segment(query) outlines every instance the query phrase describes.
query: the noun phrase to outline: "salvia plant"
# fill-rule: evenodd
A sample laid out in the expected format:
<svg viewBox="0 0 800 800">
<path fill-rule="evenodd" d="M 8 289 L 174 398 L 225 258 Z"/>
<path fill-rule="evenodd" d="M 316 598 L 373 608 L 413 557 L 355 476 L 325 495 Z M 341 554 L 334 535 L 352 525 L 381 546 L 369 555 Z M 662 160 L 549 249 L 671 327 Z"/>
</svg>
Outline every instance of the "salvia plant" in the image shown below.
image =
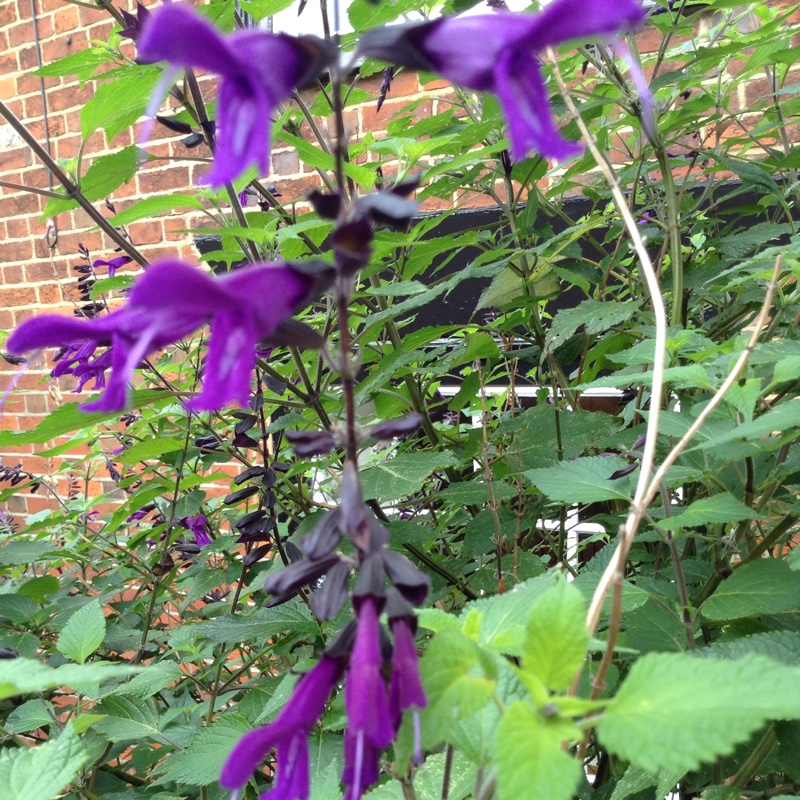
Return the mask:
<svg viewBox="0 0 800 800">
<path fill-rule="evenodd" d="M 797 430 L 800 426 L 798 312 L 796 6 L 784 2 L 556 0 L 513 14 L 500 3 L 363 0 L 296 11 L 322 13 L 324 36 L 277 34 L 268 22 L 292 0 L 227 0 L 126 9 L 101 0 L 80 3 L 115 19 L 110 38 L 39 69 L 37 75 L 93 81 L 97 93 L 81 110 L 81 156 L 56 162 L 3 103 L 0 112 L 64 188 L 48 199 L 45 219 L 80 206 L 105 235 L 109 249 L 74 253 L 75 313 L 31 316 L 3 339 L 3 357 L 16 376 L 38 372 L 58 405 L 32 430 L 0 433 L 3 449 L 36 444 L 41 473 L 8 456 L 0 470 L 0 504 L 35 492 L 50 499 L 50 511 L 0 516 L 0 788 L 8 800 L 223 800 L 408 800 L 731 799 L 795 797 L 800 789 L 800 582 Z M 217 247 L 201 257 L 212 269 L 169 254 L 149 264 L 127 226 L 171 209 L 196 212 Z M 201 159 L 200 183 L 118 208 L 112 193 L 150 164 L 155 139 L 171 141 L 170 159 Z M 299 200 L 285 201 L 269 163 L 276 147 L 291 148 L 319 185 Z M 348 115 L 354 106 L 387 108 L 385 131 L 352 134 Z M 433 88 L 399 107 L 391 91 L 407 73 Z M 112 150 L 83 164 L 90 138 L 102 129 Z M 113 138 L 142 118 L 136 145 L 115 149 Z M 65 403 L 57 386 L 95 396 Z"/>
</svg>

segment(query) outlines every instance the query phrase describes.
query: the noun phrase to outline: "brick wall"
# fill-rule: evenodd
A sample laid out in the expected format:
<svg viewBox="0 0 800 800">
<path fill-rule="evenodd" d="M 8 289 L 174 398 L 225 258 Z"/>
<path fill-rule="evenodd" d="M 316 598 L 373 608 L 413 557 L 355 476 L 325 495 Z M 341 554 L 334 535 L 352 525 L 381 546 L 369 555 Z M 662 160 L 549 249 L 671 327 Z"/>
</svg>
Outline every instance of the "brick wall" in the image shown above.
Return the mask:
<svg viewBox="0 0 800 800">
<path fill-rule="evenodd" d="M 89 40 L 106 40 L 113 23 L 105 11 L 54 0 L 1 0 L 0 5 L 0 97 L 43 144 L 49 135 L 52 156 L 67 159 L 77 156 L 81 140 L 79 115 L 83 103 L 92 95 L 92 81 L 82 88 L 75 80 L 56 78 L 41 79 L 31 74 L 39 61 L 36 40 L 38 34 L 42 61 L 46 64 L 86 47 Z M 0 329 L 9 330 L 34 313 L 53 311 L 66 313 L 77 298 L 75 267 L 79 242 L 90 250 L 93 258 L 111 258 L 114 246 L 102 233 L 91 230 L 91 221 L 80 209 L 57 216 L 57 242 L 40 217 L 47 197 L 0 186 Z M 369 131 L 378 137 L 392 115 L 417 100 L 417 118 L 434 115 L 447 106 L 451 89 L 443 80 L 421 85 L 417 75 L 407 71 L 396 78 L 383 108 L 378 113 L 374 100 L 346 109 L 346 124 L 352 140 L 359 141 Z M 51 366 L 40 362 L 20 376 L 17 386 L 27 391 L 10 395 L 0 422 L 0 430 L 23 430 L 35 426 L 52 406 L 69 398 L 69 385 L 56 386 L 44 380 Z M 192 260 L 197 256 L 186 228 L 205 223 L 200 216 L 171 213 L 129 225 L 130 238 L 149 260 L 167 253 Z M 112 193 L 118 211 L 137 199 L 177 191 L 197 181 L 207 165 L 194 161 L 157 162 L 138 172 L 134 180 Z M 0 123 L 0 181 L 45 190 L 51 187 L 47 173 L 8 125 Z M 307 192 L 322 185 L 316 172 L 299 162 L 295 151 L 278 143 L 272 152 L 272 174 L 266 182 L 276 182 L 283 203 L 301 202 Z M 158 156 L 208 156 L 203 147 L 187 151 L 176 136 L 160 139 L 157 125 L 148 150 Z M 40 475 L 52 470 L 53 463 L 35 454 L 33 448 L 0 454 L 5 464 L 20 462 L 25 470 Z M 134 142 L 134 130 L 121 133 L 109 146 L 102 132 L 95 133 L 88 143 L 84 157 L 86 161 Z M 755 79 L 739 90 L 741 109 L 754 109 L 770 95 L 765 79 Z M 485 204 L 488 198 L 465 191 L 458 196 L 429 199 L 426 209 Z M 36 512 L 53 502 L 42 493 L 12 498 L 10 511 L 20 514 Z M 654 51 L 662 39 L 653 29 L 640 33 L 642 51 Z M 0 362 L 0 386 L 6 386 L 15 376 L 15 368 Z M 376 98 L 380 87 L 380 75 L 364 81 L 360 87 Z M 134 10 L 131 0 L 124 0 L 120 4 Z M 106 481 L 99 484 L 98 491 L 110 488 Z M 41 93 L 45 87 L 46 109 Z"/>
</svg>

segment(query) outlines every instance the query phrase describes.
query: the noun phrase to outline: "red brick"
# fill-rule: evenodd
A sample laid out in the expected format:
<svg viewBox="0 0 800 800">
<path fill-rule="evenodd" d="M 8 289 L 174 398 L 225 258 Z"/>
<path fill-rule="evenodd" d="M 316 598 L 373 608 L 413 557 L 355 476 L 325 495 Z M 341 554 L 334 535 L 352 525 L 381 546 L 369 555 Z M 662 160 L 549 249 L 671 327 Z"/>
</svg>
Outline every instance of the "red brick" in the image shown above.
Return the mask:
<svg viewBox="0 0 800 800">
<path fill-rule="evenodd" d="M 161 220 L 145 220 L 137 222 L 131 224 L 128 229 L 131 240 L 135 245 L 152 244 L 158 244 L 164 241 L 164 233 Z"/>
<path fill-rule="evenodd" d="M 179 167 L 171 167 L 155 172 L 146 172 L 138 174 L 138 181 L 140 192 L 146 194 L 161 192 L 172 192 L 184 190 L 190 183 L 189 169 L 184 166 Z"/>
<path fill-rule="evenodd" d="M 33 158 L 30 150 L 26 147 L 18 147 L 8 150 L 0 150 L 0 172 L 6 172 L 13 169 L 22 169 L 27 166 L 30 166 L 33 162 Z"/>
<path fill-rule="evenodd" d="M 10 0 L 6 0 L 4 3 L 0 4 L 0 27 L 4 27 L 12 25 L 17 21 L 16 3 L 10 2 Z"/>
<path fill-rule="evenodd" d="M 49 259 L 49 253 L 46 260 L 38 263 L 26 264 L 25 267 L 26 281 L 30 283 L 41 283 L 54 281 L 57 277 L 57 271 L 53 263 Z"/>
<path fill-rule="evenodd" d="M 26 305 L 32 305 L 36 303 L 36 294 L 33 287 L 20 287 L 12 288 L 0 287 L 0 306 L 7 307 L 14 307 Z"/>
<path fill-rule="evenodd" d="M 375 132 L 384 130 L 386 125 L 394 116 L 403 112 L 409 105 L 409 100 L 399 99 L 385 102 L 380 111 L 374 106 L 366 106 L 361 108 L 362 120 L 362 132 L 370 131 Z M 432 115 L 432 100 L 428 99 L 422 102 L 414 109 L 411 115 L 412 124 Z"/>
<path fill-rule="evenodd" d="M 52 283 L 41 286 L 37 288 L 40 303 L 50 305 L 63 302 L 63 294 L 60 286 L 56 283 Z"/>
<path fill-rule="evenodd" d="M 296 152 L 293 150 L 289 151 L 285 151 L 272 154 L 272 164 L 273 176 L 277 177 L 298 174 L 300 171 L 300 163 Z"/>
<path fill-rule="evenodd" d="M 23 267 L 18 264 L 5 264 L 2 268 L 2 278 L 4 284 L 19 284 L 24 282 L 24 276 Z"/>
<path fill-rule="evenodd" d="M 19 67 L 23 70 L 29 70 L 37 68 L 38 64 L 37 52 L 34 44 L 23 48 L 18 51 Z"/>
<path fill-rule="evenodd" d="M 40 393 L 27 393 L 25 396 L 25 408 L 28 413 L 35 413 L 43 414 L 48 411 L 48 406 L 47 395 Z"/>
<path fill-rule="evenodd" d="M 75 30 L 79 24 L 78 11 L 76 6 L 69 6 L 65 7 L 61 4 L 53 16 L 53 25 L 56 34 L 63 34 Z"/>
<path fill-rule="evenodd" d="M 16 72 L 18 67 L 17 56 L 13 53 L 0 53 L 0 74 L 12 74 Z"/>
</svg>

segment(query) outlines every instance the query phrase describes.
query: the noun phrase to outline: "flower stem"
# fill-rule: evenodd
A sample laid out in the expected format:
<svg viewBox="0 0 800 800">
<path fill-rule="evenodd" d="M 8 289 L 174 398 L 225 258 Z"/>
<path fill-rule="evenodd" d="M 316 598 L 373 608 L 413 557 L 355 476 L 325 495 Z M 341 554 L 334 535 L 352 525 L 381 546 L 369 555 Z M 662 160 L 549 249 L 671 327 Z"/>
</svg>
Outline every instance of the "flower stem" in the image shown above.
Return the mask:
<svg viewBox="0 0 800 800">
<path fill-rule="evenodd" d="M 136 247 L 119 232 L 91 203 L 81 191 L 79 186 L 75 183 L 13 113 L 4 102 L 0 101 L 0 114 L 20 136 L 50 172 L 64 187 L 68 197 L 75 200 L 86 212 L 91 219 L 126 253 L 141 266 L 146 267 L 149 263 Z"/>
</svg>

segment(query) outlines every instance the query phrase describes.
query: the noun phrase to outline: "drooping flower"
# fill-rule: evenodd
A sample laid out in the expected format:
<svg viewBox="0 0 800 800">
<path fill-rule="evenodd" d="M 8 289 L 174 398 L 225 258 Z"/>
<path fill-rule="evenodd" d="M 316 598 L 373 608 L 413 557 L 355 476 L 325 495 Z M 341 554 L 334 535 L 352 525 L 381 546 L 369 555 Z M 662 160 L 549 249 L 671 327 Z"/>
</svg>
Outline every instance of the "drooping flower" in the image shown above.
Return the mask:
<svg viewBox="0 0 800 800">
<path fill-rule="evenodd" d="M 326 265 L 279 263 L 258 263 L 216 278 L 178 260 L 164 260 L 151 266 L 131 289 L 127 305 L 107 315 L 88 319 L 46 315 L 26 320 L 7 340 L 6 347 L 11 353 L 20 354 L 49 347 L 67 347 L 82 343 L 111 344 L 111 371 L 106 390 L 99 400 L 85 406 L 85 411 L 122 411 L 130 399 L 129 382 L 134 371 L 147 355 L 181 339 L 209 322 L 211 327 L 203 390 L 186 405 L 191 411 L 212 410 L 234 401 L 247 405 L 257 342 L 275 337 L 283 339 L 281 327 L 293 313 L 311 301 L 330 279 L 330 270 Z"/>
<path fill-rule="evenodd" d="M 56 365 L 50 373 L 52 378 L 58 378 L 64 375 L 73 375 L 79 379 L 74 391 L 79 394 L 88 381 L 94 380 L 94 389 L 99 390 L 105 388 L 106 384 L 105 372 L 111 367 L 112 361 L 111 351 L 107 350 L 98 356 L 94 355 L 98 345 L 95 341 L 73 343 L 65 347 L 56 357 Z"/>
<path fill-rule="evenodd" d="M 512 155 L 519 160 L 533 150 L 546 157 L 564 159 L 580 151 L 580 146 L 561 137 L 552 120 L 547 90 L 542 76 L 537 53 L 566 41 L 611 36 L 642 21 L 646 16 L 639 0 L 555 0 L 539 14 L 496 13 L 485 15 L 440 18 L 427 23 L 385 27 L 369 31 L 360 38 L 359 51 L 362 55 L 382 59 L 406 67 L 436 72 L 456 84 L 476 90 L 497 93 L 508 124 Z"/>
<path fill-rule="evenodd" d="M 260 763 L 274 747 L 277 751 L 278 769 L 272 790 L 260 796 L 260 800 L 307 800 L 309 793 L 309 756 L 307 739 L 317 721 L 322 714 L 329 696 L 340 679 L 344 669 L 344 660 L 325 654 L 317 665 L 299 680 L 290 699 L 279 715 L 272 723 L 249 732 L 237 744 L 223 766 L 220 778 L 221 787 L 230 790 L 240 790 L 254 773 Z"/>
<path fill-rule="evenodd" d="M 345 703 L 348 720 L 348 725 L 345 735 L 345 764 L 342 781 L 348 788 L 344 800 L 359 800 L 364 790 L 377 780 L 379 754 L 394 740 L 394 730 L 390 716 L 387 690 L 381 670 L 383 663 L 380 641 L 380 630 L 378 602 L 374 597 L 366 596 L 361 600 L 358 612 L 358 626 L 345 691 Z"/>
<path fill-rule="evenodd" d="M 270 117 L 277 105 L 290 97 L 294 89 L 311 81 L 331 64 L 336 55 L 335 49 L 322 40 L 312 36 L 295 37 L 258 30 L 246 30 L 225 37 L 207 20 L 185 6 L 165 5 L 151 16 L 138 42 L 140 59 L 148 62 L 167 61 L 174 68 L 198 67 L 222 77 L 217 100 L 216 143 L 213 168 L 203 179 L 214 187 L 230 182 L 250 166 L 255 165 L 262 174 L 268 171 L 269 157 Z"/>
<path fill-rule="evenodd" d="M 180 521 L 183 526 L 191 531 L 194 537 L 197 547 L 203 547 L 211 544 L 210 529 L 207 518 L 202 514 L 191 516 L 187 516 Z"/>
<path fill-rule="evenodd" d="M 119 256 L 108 260 L 98 259 L 93 262 L 92 266 L 96 268 L 99 266 L 106 266 L 107 268 L 109 277 L 114 277 L 117 269 L 132 261 L 131 256 Z"/>
</svg>

